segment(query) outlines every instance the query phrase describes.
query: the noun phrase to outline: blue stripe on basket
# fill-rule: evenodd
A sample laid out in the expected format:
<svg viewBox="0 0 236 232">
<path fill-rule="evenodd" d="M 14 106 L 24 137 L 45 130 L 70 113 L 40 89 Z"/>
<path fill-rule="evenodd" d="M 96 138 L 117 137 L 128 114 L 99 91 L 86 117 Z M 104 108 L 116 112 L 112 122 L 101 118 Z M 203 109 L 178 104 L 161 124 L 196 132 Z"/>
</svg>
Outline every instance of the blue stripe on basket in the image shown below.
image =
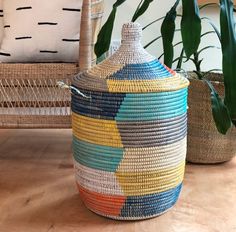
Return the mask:
<svg viewBox="0 0 236 232">
<path fill-rule="evenodd" d="M 182 187 L 182 183 L 178 186 L 168 191 L 156 194 L 152 194 L 143 196 L 131 197 L 127 197 L 126 201 L 121 211 L 120 216 L 121 217 L 146 217 L 156 215 L 163 213 L 174 205 L 178 199 Z"/>
<path fill-rule="evenodd" d="M 151 62 L 135 64 L 128 64 L 122 68 L 122 69 L 111 75 L 108 79 L 128 80 L 151 80 L 156 79 L 169 77 L 174 76 L 159 62 L 160 61 L 156 59 L 152 61 Z"/>
<path fill-rule="evenodd" d="M 116 94 L 108 93 L 100 92 L 102 93 L 84 92 L 87 95 L 91 97 L 89 98 L 84 98 L 76 95 L 72 95 L 72 111 L 79 114 L 86 116 L 95 117 L 95 119 L 97 114 L 100 118 L 109 119 L 114 119 L 126 94 Z"/>
<path fill-rule="evenodd" d="M 185 112 L 186 112 L 186 99 L 181 99 L 178 103 L 173 106 L 165 105 L 162 104 L 161 107 L 153 106 L 150 105 L 149 107 L 145 106 L 146 107 L 139 106 L 141 107 L 133 107 L 129 105 L 125 105 L 120 109 L 118 115 L 116 112 L 112 112 L 112 104 L 110 108 L 105 108 L 102 110 L 98 108 L 90 106 L 82 106 L 78 103 L 74 103 L 72 106 L 72 111 L 75 113 L 85 116 L 94 118 L 112 120 L 116 119 L 118 121 L 124 121 L 124 117 L 125 119 L 126 117 L 129 122 L 131 117 L 133 122 L 133 120 L 152 120 L 169 118 L 174 117 L 181 115 Z"/>
<path fill-rule="evenodd" d="M 114 119 L 122 121 L 126 120 L 130 122 L 130 118 L 134 120 L 152 120 L 169 118 L 178 116 L 186 112 L 187 102 L 187 89 L 181 89 L 181 90 L 169 92 L 152 93 L 138 94 L 112 94 L 108 93 L 86 92 L 84 93 L 92 97 L 89 99 L 85 98 L 75 95 L 72 96 L 72 111 L 78 114 L 95 118 L 104 119 L 114 120 Z"/>
<path fill-rule="evenodd" d="M 75 137 L 73 137 L 73 151 L 74 159 L 81 164 L 88 167 L 100 170 L 111 172 L 115 172 L 117 168 L 123 157 L 123 153 L 124 149 L 120 148 L 116 148 L 112 147 L 93 144 L 83 141 L 80 140 Z"/>
</svg>

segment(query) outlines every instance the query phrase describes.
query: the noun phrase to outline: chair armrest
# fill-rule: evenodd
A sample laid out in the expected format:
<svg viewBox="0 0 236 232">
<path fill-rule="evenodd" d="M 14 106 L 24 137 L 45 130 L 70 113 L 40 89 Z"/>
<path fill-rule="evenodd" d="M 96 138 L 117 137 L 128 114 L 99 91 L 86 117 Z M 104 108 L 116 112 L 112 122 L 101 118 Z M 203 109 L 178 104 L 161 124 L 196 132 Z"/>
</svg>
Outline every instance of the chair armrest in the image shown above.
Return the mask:
<svg viewBox="0 0 236 232">
<path fill-rule="evenodd" d="M 83 0 L 82 11 L 81 18 L 80 33 L 80 37 L 79 56 L 79 66 L 81 71 L 83 71 L 89 69 L 91 66 L 91 59 L 92 59 L 91 55 L 92 35 L 91 15 L 91 0 Z"/>
<path fill-rule="evenodd" d="M 95 63 L 96 59 L 96 57 L 93 50 L 100 28 L 103 14 L 104 10 L 104 0 L 83 0 L 80 31 L 80 36 L 79 57 L 79 67 L 81 71 L 87 70 L 88 69 Z"/>
</svg>

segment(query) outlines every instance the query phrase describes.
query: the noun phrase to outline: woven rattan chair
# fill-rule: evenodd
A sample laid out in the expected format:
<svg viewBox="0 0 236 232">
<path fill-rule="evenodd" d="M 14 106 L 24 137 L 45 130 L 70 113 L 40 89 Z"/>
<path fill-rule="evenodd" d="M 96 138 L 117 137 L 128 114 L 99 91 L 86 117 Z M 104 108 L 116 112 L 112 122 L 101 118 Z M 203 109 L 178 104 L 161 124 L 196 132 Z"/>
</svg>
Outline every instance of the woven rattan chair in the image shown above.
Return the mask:
<svg viewBox="0 0 236 232">
<path fill-rule="evenodd" d="M 70 85 L 71 78 L 80 71 L 88 69 L 95 61 L 95 57 L 92 49 L 96 39 L 97 33 L 100 27 L 101 20 L 103 13 L 103 0 L 84 0 L 83 3 L 82 10 L 80 44 L 79 63 L 6 63 L 0 64 L 0 128 L 67 128 L 71 127 L 70 92 L 65 89 L 59 89 L 57 85 L 57 81 L 61 80 Z"/>
</svg>

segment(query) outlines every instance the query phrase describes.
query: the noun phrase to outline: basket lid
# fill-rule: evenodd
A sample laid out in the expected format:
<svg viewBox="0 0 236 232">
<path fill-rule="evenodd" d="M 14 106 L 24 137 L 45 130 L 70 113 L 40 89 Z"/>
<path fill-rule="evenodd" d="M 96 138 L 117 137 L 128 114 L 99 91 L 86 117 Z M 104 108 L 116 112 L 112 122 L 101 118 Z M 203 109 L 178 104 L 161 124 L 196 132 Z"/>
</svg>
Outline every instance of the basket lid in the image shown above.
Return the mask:
<svg viewBox="0 0 236 232">
<path fill-rule="evenodd" d="M 146 51 L 141 45 L 142 29 L 141 25 L 137 23 L 127 23 L 123 25 L 122 32 L 122 38 L 121 45 L 117 51 L 110 57 L 89 70 L 79 74 L 74 79 L 73 84 L 79 88 L 89 90 L 106 92 L 123 93 L 157 92 L 172 91 L 187 87 L 189 83 L 187 79 L 164 65 L 157 59 Z"/>
</svg>

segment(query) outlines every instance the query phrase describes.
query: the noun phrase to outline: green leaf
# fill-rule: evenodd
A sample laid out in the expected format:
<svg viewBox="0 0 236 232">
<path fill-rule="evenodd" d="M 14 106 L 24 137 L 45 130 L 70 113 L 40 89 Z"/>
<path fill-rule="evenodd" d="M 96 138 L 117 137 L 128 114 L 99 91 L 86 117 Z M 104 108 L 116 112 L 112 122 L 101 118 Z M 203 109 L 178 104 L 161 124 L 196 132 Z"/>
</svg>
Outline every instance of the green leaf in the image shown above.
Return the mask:
<svg viewBox="0 0 236 232">
<path fill-rule="evenodd" d="M 219 96 L 217 92 L 213 86 L 208 80 L 204 79 L 203 79 L 207 84 L 211 91 L 211 96 L 212 112 L 215 123 L 216 126 L 218 131 L 222 134 L 226 134 L 228 130 L 231 126 L 231 122 L 230 115 L 228 109 L 221 98 Z"/>
<path fill-rule="evenodd" d="M 182 41 L 180 41 L 176 43 L 172 46 L 175 47 L 179 45 L 182 44 Z M 162 53 L 158 58 L 158 60 L 162 58 L 163 55 L 164 57 L 164 53 Z M 174 62 L 173 60 L 172 64 Z"/>
<path fill-rule="evenodd" d="M 123 4 L 126 0 L 118 0 L 113 4 L 113 8 L 116 8 Z"/>
<path fill-rule="evenodd" d="M 98 58 L 108 51 L 110 46 L 111 40 L 114 24 L 115 19 L 116 15 L 117 7 L 118 7 L 126 1 L 127 0 L 117 0 L 113 5 L 112 11 L 111 12 L 107 20 L 102 27 L 98 35 L 94 50 L 97 57 Z"/>
<path fill-rule="evenodd" d="M 102 63 L 100 62 L 104 61 L 107 57 L 105 53 L 102 55 L 98 58 L 97 57 L 96 64 Z"/>
<path fill-rule="evenodd" d="M 162 35 L 159 36 L 155 38 L 143 47 L 145 48 L 145 49 L 158 40 L 162 38 Z M 175 32 L 180 31 L 179 29 L 176 29 Z"/>
<path fill-rule="evenodd" d="M 166 15 L 166 16 L 161 26 L 161 30 L 163 46 L 164 54 L 164 64 L 169 67 L 170 67 L 171 69 L 173 60 L 174 52 L 173 42 L 175 31 L 175 22 L 176 16 L 177 14 L 176 9 L 180 1 L 181 0 L 177 0 L 174 5 Z"/>
<path fill-rule="evenodd" d="M 208 49 L 215 48 L 216 49 L 220 49 L 220 47 L 214 46 L 207 46 L 203 48 L 198 51 L 197 54 L 199 55 L 204 51 Z"/>
<path fill-rule="evenodd" d="M 155 38 L 143 47 L 145 48 L 145 49 L 155 42 L 156 41 L 160 39 L 161 38 L 163 37 L 161 36 L 159 36 Z"/>
<path fill-rule="evenodd" d="M 139 5 L 134 14 L 132 18 L 132 22 L 135 22 L 139 17 L 145 13 L 149 6 L 151 2 L 155 1 L 153 0 L 146 0 L 139 2 L 143 4 L 139 4 Z"/>
<path fill-rule="evenodd" d="M 200 6 L 199 9 L 201 10 L 209 6 L 218 6 L 219 8 L 219 4 L 217 3 L 207 3 L 205 4 Z"/>
<path fill-rule="evenodd" d="M 203 37 L 209 34 L 213 34 L 214 33 L 215 34 L 217 32 L 213 31 L 208 31 L 204 33 L 200 36 Z"/>
<path fill-rule="evenodd" d="M 230 116 L 233 123 L 236 127 L 236 67 L 235 63 L 236 59 L 236 41 L 235 20 L 233 10 L 233 2 L 230 0 L 220 0 L 221 9 L 220 16 L 221 37 L 221 41 L 223 58 L 223 66 L 222 64 L 223 69 L 225 89 L 225 99 L 224 101 L 229 110 Z"/>
<path fill-rule="evenodd" d="M 164 16 L 159 18 L 155 20 L 154 20 L 142 28 L 142 30 L 144 30 L 153 24 L 164 19 L 166 17 Z"/>
<path fill-rule="evenodd" d="M 204 77 L 213 72 L 221 72 L 222 74 L 222 69 L 210 69 L 212 70 L 208 70 L 208 71 L 203 73 L 202 77 L 204 78 Z"/>
<path fill-rule="evenodd" d="M 137 14 L 138 10 L 139 12 L 140 7 L 144 0 L 140 0 L 140 1 L 135 11 L 134 15 Z"/>
<path fill-rule="evenodd" d="M 200 71 L 194 70 L 193 72 L 196 74 L 198 79 L 201 80 L 202 80 L 203 76 L 202 72 Z"/>
<path fill-rule="evenodd" d="M 179 57 L 176 69 L 182 69 L 183 58 L 184 54 L 184 49 L 182 49 L 180 55 L 180 57 Z"/>
<path fill-rule="evenodd" d="M 181 22 L 181 31 L 184 49 L 186 54 L 187 58 L 190 58 L 191 55 L 197 51 L 200 43 L 201 29 L 201 20 L 199 14 L 199 10 L 197 0 L 182 0 L 183 10 L 183 14 Z"/>
</svg>

